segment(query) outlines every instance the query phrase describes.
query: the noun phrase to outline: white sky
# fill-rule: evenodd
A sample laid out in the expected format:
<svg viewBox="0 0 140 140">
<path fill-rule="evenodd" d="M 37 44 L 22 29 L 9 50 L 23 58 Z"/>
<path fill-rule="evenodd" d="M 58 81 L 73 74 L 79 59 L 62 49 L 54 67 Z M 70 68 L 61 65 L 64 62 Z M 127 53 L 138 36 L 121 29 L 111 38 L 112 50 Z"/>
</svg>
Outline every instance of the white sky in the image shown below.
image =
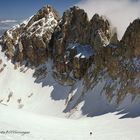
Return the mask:
<svg viewBox="0 0 140 140">
<path fill-rule="evenodd" d="M 77 3 L 78 6 L 84 9 L 88 14 L 90 19 L 96 13 L 100 14 L 101 15 L 105 15 L 111 22 L 113 26 L 117 27 L 117 28 L 119 39 L 122 37 L 126 29 L 130 23 L 131 22 L 135 19 L 139 17 L 140 17 L 140 0 L 106 0 L 81 0 L 81 2 Z"/>
</svg>

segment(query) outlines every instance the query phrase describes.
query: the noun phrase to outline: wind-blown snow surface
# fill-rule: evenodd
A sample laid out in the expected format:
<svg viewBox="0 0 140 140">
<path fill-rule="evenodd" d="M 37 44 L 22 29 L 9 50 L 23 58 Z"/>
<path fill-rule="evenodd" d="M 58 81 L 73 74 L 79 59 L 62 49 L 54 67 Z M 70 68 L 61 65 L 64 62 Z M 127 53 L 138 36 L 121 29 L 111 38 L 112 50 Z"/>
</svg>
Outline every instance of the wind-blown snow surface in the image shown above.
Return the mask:
<svg viewBox="0 0 140 140">
<path fill-rule="evenodd" d="M 46 86 L 42 87 L 42 84 L 37 83 L 33 82 L 36 80 L 33 77 L 34 70 L 30 69 L 24 68 L 24 72 L 20 72 L 21 68 L 14 70 L 14 66 L 11 62 L 6 60 L 6 58 L 3 53 L 0 53 L 0 55 L 4 64 L 6 64 L 6 68 L 5 66 L 4 69 L 0 74 L 0 103 L 5 106 L 10 106 L 18 108 L 23 108 L 23 109 L 42 114 L 53 115 L 64 116 L 63 109 L 65 108 L 65 104 L 64 100 L 56 101 L 52 100 L 50 94 L 53 92 L 55 92 L 53 86 L 57 86 L 58 87 L 57 92 L 59 97 L 59 94 L 65 95 L 67 90 L 68 91 L 69 91 L 69 87 L 60 85 L 48 74 L 45 83 L 46 81 Z M 0 65 L 0 70 L 2 67 L 2 65 Z M 10 98 L 9 100 L 8 102 L 8 98 Z"/>
<path fill-rule="evenodd" d="M 9 61 L 7 59 L 4 54 L 0 51 L 0 59 L 2 59 L 2 63 L 0 65 L 0 113 L 1 111 L 0 119 L 0 140 L 55 140 L 89 140 L 93 139 L 98 140 L 139 140 L 140 138 L 139 130 L 140 126 L 140 117 L 134 118 L 130 118 L 118 119 L 123 117 L 126 112 L 125 110 L 122 115 L 118 115 L 119 112 L 116 112 L 115 107 L 108 104 L 107 99 L 101 93 L 106 81 L 102 79 L 97 85 L 94 89 L 88 91 L 85 96 L 83 101 L 75 108 L 71 112 L 71 110 L 77 103 L 82 95 L 84 89 L 82 81 L 76 83 L 74 88 L 66 85 L 61 85 L 53 78 L 52 73 L 51 64 L 51 60 L 45 65 L 47 68 L 47 76 L 36 81 L 36 80 L 33 76 L 34 70 L 27 68 L 23 66 L 15 70 L 13 64 Z M 120 106 L 120 108 L 129 107 L 134 113 L 138 111 L 139 102 L 139 98 L 137 98 L 132 107 L 129 103 L 131 100 L 129 95 Z M 31 133 L 23 135 L 14 133 L 5 134 L 1 133 L 3 131 L 28 131 Z M 92 118 L 87 118 L 86 115 L 93 115 L 97 116 Z M 81 117 L 77 120 L 66 119 L 66 117 L 70 117 L 75 119 Z M 72 96 L 73 100 L 68 103 L 65 101 L 71 99 Z M 90 131 L 92 131 L 94 135 L 90 136 Z M 128 112 L 130 111 L 128 108 Z M 115 113 L 108 113 L 113 112 Z"/>
<path fill-rule="evenodd" d="M 5 131 L 3 132 L 10 131 L 15 131 L 20 133 L 10 133 L 4 134 L 0 133 L 0 140 L 139 140 L 140 138 L 139 130 L 140 126 L 140 118 L 130 119 L 119 119 L 117 118 L 121 116 L 117 116 L 114 114 L 107 114 L 99 117 L 89 118 L 85 118 L 77 120 L 64 119 L 60 118 L 50 117 L 46 116 L 46 117 L 40 115 L 34 114 L 27 112 L 6 107 L 0 106 L 1 113 L 0 118 L 0 131 Z M 28 134 L 24 134 L 20 132 L 29 132 Z M 92 137 L 90 134 L 91 130 L 93 132 Z"/>
</svg>

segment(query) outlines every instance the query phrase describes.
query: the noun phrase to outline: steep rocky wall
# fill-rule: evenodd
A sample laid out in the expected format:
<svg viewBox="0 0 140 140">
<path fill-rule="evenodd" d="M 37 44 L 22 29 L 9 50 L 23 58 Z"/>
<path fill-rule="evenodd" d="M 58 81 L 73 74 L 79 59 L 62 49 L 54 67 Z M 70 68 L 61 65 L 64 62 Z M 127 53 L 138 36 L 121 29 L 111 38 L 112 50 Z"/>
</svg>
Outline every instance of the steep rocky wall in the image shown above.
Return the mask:
<svg viewBox="0 0 140 140">
<path fill-rule="evenodd" d="M 45 6 L 41 9 L 33 16 L 28 20 L 23 22 L 23 23 L 5 32 L 2 38 L 3 40 L 3 49 L 8 57 L 14 61 L 12 62 L 18 62 L 22 63 L 24 60 L 28 61 L 31 65 L 35 65 L 36 66 L 46 61 L 49 55 L 48 53 L 49 49 L 49 42 L 51 38 L 53 32 L 60 18 L 58 14 L 53 8 L 52 6 L 48 5 L 46 6 Z"/>
<path fill-rule="evenodd" d="M 120 45 L 124 48 L 125 56 L 130 58 L 133 57 L 140 57 L 140 19 L 137 19 L 135 20 L 130 24 L 125 33 L 121 41 L 120 40 Z"/>
<path fill-rule="evenodd" d="M 111 78 L 113 82 L 119 79 L 121 85 L 119 90 L 117 90 L 117 102 L 121 101 L 125 96 L 126 94 L 130 93 L 135 95 L 139 93 L 139 86 L 136 87 L 135 84 L 140 78 L 140 20 L 136 19 L 127 29 L 121 41 L 118 42 L 117 33 L 112 31 L 109 21 L 105 18 L 96 14 L 92 18 L 89 22 L 87 14 L 84 10 L 79 8 L 75 6 L 65 11 L 61 19 L 56 11 L 50 6 L 46 6 L 39 10 L 37 14 L 32 17 L 27 21 L 22 24 L 11 29 L 4 33 L 2 40 L 3 49 L 8 57 L 13 60 L 14 63 L 18 62 L 22 63 L 26 59 L 26 65 L 30 64 L 34 66 L 37 66 L 47 61 L 50 57 L 53 61 L 53 76 L 62 84 L 73 85 L 77 79 L 84 79 L 87 89 L 92 88 L 99 82 L 99 76 L 104 70 Z M 113 92 L 114 88 L 112 88 L 111 83 L 104 87 L 106 88 L 106 94 L 109 98 L 113 97 Z"/>
<path fill-rule="evenodd" d="M 88 59 L 87 57 L 81 58 L 76 57 L 77 53 L 76 49 L 72 49 L 70 50 L 69 48 L 69 44 L 74 44 L 78 43 L 82 45 L 89 45 L 89 49 L 90 47 L 93 49 L 92 51 L 100 52 L 101 48 L 109 44 L 111 37 L 111 28 L 109 23 L 107 19 L 101 17 L 97 14 L 96 13 L 90 21 L 89 20 L 87 14 L 84 10 L 79 8 L 75 6 L 64 12 L 62 19 L 59 23 L 53 34 L 53 37 L 51 41 L 53 52 L 54 65 L 60 68 L 60 70 L 59 70 L 61 74 L 65 72 L 67 72 L 67 68 L 69 69 L 69 73 L 72 71 L 75 78 L 79 78 L 83 77 L 86 71 L 94 60 L 95 53 L 91 56 Z M 71 52 L 68 53 L 72 54 L 68 59 L 66 54 L 67 54 L 68 50 Z M 65 58 L 70 60 L 69 63 L 65 64 Z"/>
</svg>

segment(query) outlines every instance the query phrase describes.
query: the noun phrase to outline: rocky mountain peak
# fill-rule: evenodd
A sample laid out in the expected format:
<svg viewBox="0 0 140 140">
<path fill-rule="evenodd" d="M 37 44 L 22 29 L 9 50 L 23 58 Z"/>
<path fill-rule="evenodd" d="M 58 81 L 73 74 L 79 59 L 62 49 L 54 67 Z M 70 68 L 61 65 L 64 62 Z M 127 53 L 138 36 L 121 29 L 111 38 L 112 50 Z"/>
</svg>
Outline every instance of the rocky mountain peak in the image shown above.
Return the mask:
<svg viewBox="0 0 140 140">
<path fill-rule="evenodd" d="M 78 14 L 86 14 L 87 16 L 87 13 L 83 10 L 85 9 L 82 9 L 77 6 L 72 6 L 74 7 L 71 7 L 67 10 L 64 12 L 63 16 L 67 16 L 65 14 L 67 13 L 75 15 Z"/>
<path fill-rule="evenodd" d="M 89 37 L 88 32 L 89 20 L 86 12 L 82 9 L 76 6 L 74 6 L 64 12 L 61 22 L 58 25 L 53 34 L 52 43 L 53 49 L 53 53 L 54 65 L 59 73 L 61 74 L 67 72 L 68 76 L 71 72 L 76 78 L 81 78 L 84 74 L 86 70 L 89 66 L 91 62 L 92 58 L 92 57 L 94 53 L 88 57 L 84 57 L 88 55 L 85 55 L 86 52 L 90 52 L 89 50 L 93 51 L 92 48 L 89 43 Z M 83 67 L 83 69 L 80 68 Z"/>
<path fill-rule="evenodd" d="M 2 36 L 5 38 L 4 44 L 7 56 L 12 59 L 16 62 L 23 62 L 23 60 L 27 60 L 31 65 L 37 66 L 45 62 L 49 56 L 53 56 L 54 66 L 58 72 L 63 73 L 67 72 L 68 74 L 73 73 L 74 77 L 79 78 L 83 77 L 86 71 L 93 61 L 93 57 L 95 54 L 94 48 L 97 52 L 101 50 L 99 49 L 109 44 L 111 34 L 110 31 L 110 25 L 107 19 L 102 17 L 97 14 L 96 13 L 90 21 L 89 20 L 87 14 L 84 10 L 76 6 L 72 7 L 64 12 L 63 17 L 62 15 L 61 21 L 55 9 L 51 6 L 47 5 L 39 10 L 36 14 L 27 21 L 24 27 L 20 25 L 18 28 L 19 33 L 15 30 L 8 30 L 6 35 Z M 13 38 L 8 39 L 10 33 L 11 37 L 14 33 L 16 36 L 13 40 Z M 68 47 L 72 45 L 74 47 Z M 90 55 L 86 54 L 90 53 Z"/>
<path fill-rule="evenodd" d="M 111 33 L 111 29 L 109 21 L 104 17 L 102 16 L 97 15 L 99 14 L 95 14 L 90 21 L 89 25 L 90 43 L 90 44 L 94 46 L 94 48 L 98 51 L 103 47 L 109 44 L 111 36 L 112 36 Z"/>
<path fill-rule="evenodd" d="M 86 28 L 87 25 L 88 27 L 88 18 L 87 14 L 84 10 L 79 8 L 80 7 L 75 6 L 65 11 L 62 17 L 62 21 L 60 22 L 59 27 L 61 28 L 61 32 L 63 32 L 62 34 L 63 38 L 67 39 L 67 42 L 75 41 L 84 42 L 84 32 Z"/>
<path fill-rule="evenodd" d="M 110 24 L 108 20 L 104 17 L 102 16 L 97 15 L 99 14 L 95 14 L 92 18 L 90 22 L 91 25 L 93 29 L 98 30 L 102 30 L 108 39 L 110 39 L 111 34 L 110 29 Z"/>
<path fill-rule="evenodd" d="M 28 20 L 24 21 L 23 24 L 18 25 L 18 26 L 11 29 L 6 32 L 2 38 L 3 38 L 3 49 L 6 50 L 6 54 L 9 58 L 13 59 L 14 62 L 21 62 L 21 63 L 25 60 L 29 61 L 32 65 L 38 65 L 44 62 L 45 62 L 48 57 L 49 45 L 48 45 L 51 38 L 53 32 L 58 23 L 60 18 L 57 11 L 52 7 L 53 6 L 48 5 L 42 8 L 33 16 Z"/>
<path fill-rule="evenodd" d="M 130 24 L 127 29 L 121 41 L 121 46 L 123 46 L 126 50 L 127 54 L 125 54 L 129 57 L 134 56 L 140 56 L 140 19 L 137 19 L 135 20 L 131 23 Z"/>
<path fill-rule="evenodd" d="M 59 20 L 60 18 L 58 13 L 51 5 L 47 5 L 45 6 L 44 6 L 32 17 L 27 26 L 29 27 L 30 26 L 35 22 L 41 20 L 39 19 L 45 18 L 47 20 L 51 18 L 52 17 L 54 17 L 55 20 Z"/>
<path fill-rule="evenodd" d="M 44 78 L 47 74 L 47 66 L 48 58 L 52 60 L 51 63 L 51 67 L 49 70 L 57 82 L 58 81 L 62 85 L 73 86 L 77 81 L 82 83 L 83 89 L 80 89 L 80 96 L 76 99 L 78 103 L 75 102 L 75 106 L 80 102 L 89 89 L 93 89 L 93 93 L 96 92 L 96 84 L 102 87 L 100 92 L 106 95 L 110 102 L 115 96 L 116 104 L 122 101 L 128 93 L 135 95 L 140 92 L 139 84 L 140 78 L 140 35 L 140 19 L 136 19 L 133 23 L 130 24 L 125 33 L 121 41 L 118 41 L 117 35 L 116 31 L 112 32 L 111 27 L 109 21 L 105 18 L 96 14 L 89 20 L 86 12 L 78 7 L 74 6 L 64 12 L 62 18 L 59 17 L 57 12 L 50 6 L 45 6 L 36 13 L 35 15 L 25 22 L 6 31 L 2 37 L 2 47 L 8 57 L 8 58 L 12 59 L 14 64 L 23 64 L 23 61 L 26 67 L 35 66 L 36 70 L 34 76 Z M 73 94 L 69 102 L 69 103 L 73 100 L 74 96 Z M 134 83 L 138 82 L 138 86 Z"/>
</svg>

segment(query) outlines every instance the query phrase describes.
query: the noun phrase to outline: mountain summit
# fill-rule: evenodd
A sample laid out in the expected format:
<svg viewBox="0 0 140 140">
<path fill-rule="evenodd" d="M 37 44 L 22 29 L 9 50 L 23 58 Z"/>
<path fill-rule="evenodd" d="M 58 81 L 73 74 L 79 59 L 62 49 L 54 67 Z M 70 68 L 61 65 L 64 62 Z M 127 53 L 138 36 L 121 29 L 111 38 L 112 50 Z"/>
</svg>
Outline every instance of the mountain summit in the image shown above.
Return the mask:
<svg viewBox="0 0 140 140">
<path fill-rule="evenodd" d="M 80 110 L 83 115 L 93 116 L 114 110 L 122 110 L 122 109 L 132 115 L 132 108 L 138 108 L 138 103 L 140 103 L 139 92 L 140 94 L 140 20 L 136 19 L 127 29 L 122 39 L 119 41 L 117 37 L 117 33 L 111 26 L 108 20 L 104 17 L 97 14 L 93 15 L 92 19 L 89 20 L 86 12 L 82 9 L 76 6 L 72 7 L 64 12 L 63 16 L 60 17 L 57 11 L 52 6 L 48 5 L 41 9 L 33 16 L 19 25 L 15 26 L 4 33 L 2 37 L 2 50 L 14 65 L 16 69 L 23 66 L 28 69 L 31 68 L 35 70 L 33 74 L 36 83 L 42 83 L 43 86 L 53 86 L 54 91 L 49 93 L 57 100 L 60 95 L 62 96 L 62 100 L 65 100 L 65 106 L 62 112 L 67 113 L 71 116 Z M 63 89 L 61 94 L 58 96 L 57 91 Z M 97 112 L 97 109 L 101 105 L 103 108 Z M 81 105 L 83 101 L 85 105 Z"/>
<path fill-rule="evenodd" d="M 7 56 L 15 61 L 20 62 L 22 63 L 23 61 L 28 59 L 30 63 L 34 65 L 38 65 L 46 61 L 47 55 L 46 50 L 49 48 L 48 45 L 55 27 L 56 27 L 59 20 L 60 19 L 58 13 L 54 10 L 52 6 L 48 5 L 46 6 L 45 6 L 37 12 L 34 16 L 30 17 L 27 21 L 25 21 L 19 25 L 16 26 L 6 32 L 5 33 L 3 37 L 3 43 L 4 45 L 3 50 L 5 50 Z"/>
</svg>

